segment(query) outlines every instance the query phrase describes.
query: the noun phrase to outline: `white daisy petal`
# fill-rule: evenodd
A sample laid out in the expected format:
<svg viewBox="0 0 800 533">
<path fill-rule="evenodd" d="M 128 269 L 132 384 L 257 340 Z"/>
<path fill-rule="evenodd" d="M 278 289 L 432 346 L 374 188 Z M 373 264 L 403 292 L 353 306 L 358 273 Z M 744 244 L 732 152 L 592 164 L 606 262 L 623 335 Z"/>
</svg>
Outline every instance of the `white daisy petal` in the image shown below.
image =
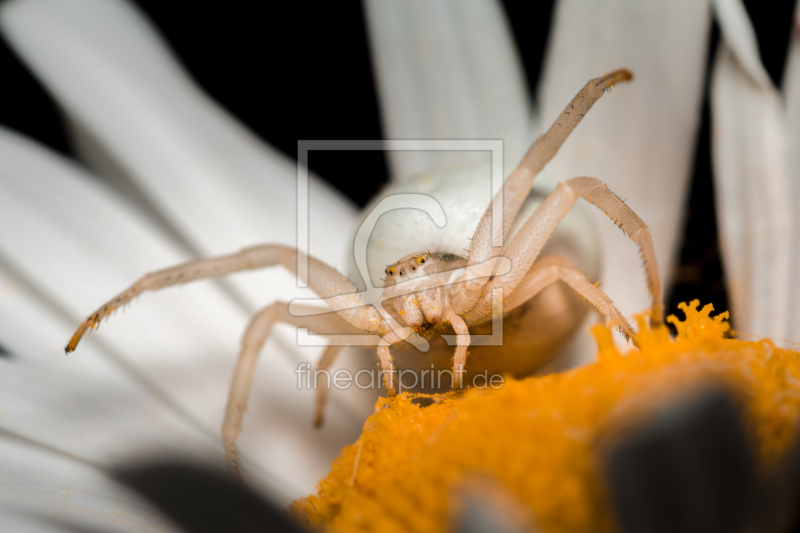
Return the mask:
<svg viewBox="0 0 800 533">
<path fill-rule="evenodd" d="M 219 445 L 207 436 L 201 436 L 184 422 L 151 401 L 142 401 L 141 392 L 127 384 L 100 382 L 76 372 L 64 371 L 58 373 L 42 368 L 30 368 L 14 362 L 0 361 L 1 377 L 0 403 L 3 407 L 0 417 L 0 431 L 20 436 L 64 451 L 89 462 L 109 466 L 114 463 L 144 457 L 150 454 L 180 453 L 188 457 L 209 456 L 211 451 L 221 454 Z"/>
<path fill-rule="evenodd" d="M 772 84 L 769 76 L 761 62 L 755 32 L 748 17 L 746 9 L 740 0 L 714 0 L 713 4 L 715 17 L 721 29 L 723 44 L 730 50 L 745 74 L 750 76 L 752 82 L 760 86 L 768 86 Z"/>
<path fill-rule="evenodd" d="M 175 531 L 170 523 L 139 498 L 111 481 L 103 469 L 75 458 L 2 434 L 0 438 L 0 466 L 3 481 L 0 485 L 0 530 L 18 533 L 31 532 L 39 533 L 71 531 L 71 526 L 91 531 L 124 532 Z"/>
<path fill-rule="evenodd" d="M 652 233 L 662 277 L 668 284 L 677 255 L 685 202 L 700 114 L 701 94 L 710 24 L 708 1 L 682 0 L 674 2 L 632 2 L 624 0 L 606 0 L 588 3 L 578 0 L 563 0 L 556 6 L 553 29 L 539 93 L 541 124 L 549 125 L 563 109 L 571 96 L 591 78 L 620 67 L 629 67 L 634 74 L 634 83 L 617 88 L 597 104 L 563 147 L 538 182 L 551 185 L 578 175 L 594 176 L 608 183 L 647 224 Z M 625 315 L 640 312 L 650 304 L 636 249 L 603 214 L 593 210 L 592 214 L 603 241 L 603 287 Z"/>
<path fill-rule="evenodd" d="M 34 291 L 41 302 L 60 318 L 77 326 L 84 316 L 149 270 L 183 261 L 186 257 L 141 216 L 96 181 L 54 155 L 9 132 L 0 129 L 0 227 L 14 229 L 0 233 L 0 264 L 12 281 L 0 297 L 9 298 L 15 289 Z M 100 332 L 86 338 L 84 344 L 101 343 L 101 350 L 123 360 L 163 396 L 196 419 L 205 432 L 216 436 L 223 416 L 230 376 L 247 316 L 213 283 L 196 283 L 182 289 L 145 294 L 131 309 L 105 323 Z M 313 391 L 297 389 L 294 359 L 285 356 L 287 348 L 270 341 L 259 364 L 241 442 L 243 453 L 266 471 L 295 484 L 290 490 L 294 496 L 310 491 L 341 448 L 357 434 L 358 423 L 334 402 L 324 432 L 315 432 L 311 425 Z M 63 359 L 63 347 L 69 332 L 62 324 L 58 335 L 46 335 L 47 344 L 37 344 L 36 359 L 46 356 Z M 16 305 L 0 305 L 0 323 L 12 324 Z M 25 336 L 37 334 L 16 335 L 12 349 L 26 353 Z M 39 323 L 32 314 L 28 328 Z M 81 348 L 69 360 L 83 357 Z"/>
<path fill-rule="evenodd" d="M 225 253 L 263 241 L 296 245 L 297 168 L 291 161 L 265 146 L 201 92 L 183 70 L 152 27 L 136 8 L 124 1 L 78 0 L 66 3 L 55 0 L 16 0 L 2 5 L 0 24 L 10 43 L 53 94 L 85 142 L 100 151 L 95 160 L 122 173 L 192 253 L 205 256 Z M 313 177 L 310 184 L 310 253 L 336 265 L 342 261 L 347 239 L 355 222 L 355 209 L 343 196 Z M 285 272 L 277 271 L 230 280 L 238 298 L 250 311 L 277 298 L 286 299 L 297 296 L 296 281 Z"/>
<path fill-rule="evenodd" d="M 39 300 L 0 266 L 0 338 L 10 354 L 0 361 L 0 383 L 0 429 L 15 433 L 95 462 L 109 463 L 143 455 L 154 449 L 178 445 L 188 453 L 219 452 L 219 442 L 214 434 L 192 424 L 179 414 L 169 410 L 151 389 L 132 379 L 129 373 L 93 343 L 89 343 L 77 354 L 67 357 L 55 350 L 70 333 L 70 325 Z"/>
<path fill-rule="evenodd" d="M 154 30 L 135 8 L 123 1 L 78 0 L 67 5 L 49 0 L 16 0 L 0 7 L 0 25 L 7 38 L 53 93 L 86 146 L 93 148 L 91 160 L 107 171 L 120 173 L 127 190 L 145 203 L 145 211 L 163 223 L 191 255 L 208 257 L 265 241 L 296 245 L 297 170 L 294 164 L 262 144 L 210 100 L 190 80 Z M 355 219 L 355 209 L 332 189 L 312 176 L 309 185 L 308 219 L 310 252 L 335 266 L 341 266 Z M 298 289 L 296 280 L 280 268 L 226 279 L 222 285 L 248 313 L 277 300 L 310 295 L 310 291 Z M 294 331 L 278 327 L 273 336 L 283 355 L 315 361 L 321 352 L 315 348 L 297 349 Z M 351 392 L 332 396 L 332 402 L 346 401 L 363 416 L 369 409 Z M 107 298 L 121 289 L 124 284 L 97 298 Z M 91 310 L 91 306 L 82 308 L 83 315 Z M 168 266 L 154 263 L 150 269 Z"/>
<path fill-rule="evenodd" d="M 714 67 L 712 87 L 713 159 L 722 252 L 735 326 L 742 332 L 784 339 L 788 334 L 788 317 L 791 295 L 789 290 L 791 251 L 790 247 L 791 198 L 786 166 L 787 150 L 785 116 L 780 96 L 760 62 L 755 36 L 743 5 L 738 0 L 716 0 L 715 9 L 721 29 L 722 39 Z"/>
<path fill-rule="evenodd" d="M 0 486 L 0 531 L 63 531 L 62 523 L 101 527 L 105 531 L 150 530 L 149 524 L 164 528 L 163 521 L 136 498 L 122 491 L 106 478 L 103 469 L 118 461 L 130 461 L 150 453 L 180 450 L 181 455 L 196 456 L 221 455 L 219 443 L 172 412 L 148 390 L 135 383 L 91 343 L 82 348 L 81 356 L 67 358 L 51 349 L 69 335 L 69 326 L 27 291 L 0 267 L 0 338 L 8 352 L 0 362 Z M 273 485 L 272 493 L 279 494 L 277 480 L 264 479 Z"/>
<path fill-rule="evenodd" d="M 800 31 L 800 3 L 798 1 L 784 76 L 783 94 L 786 108 L 787 140 L 787 146 L 794 148 L 787 151 L 787 168 L 791 191 L 790 201 L 795 208 L 793 212 L 791 247 L 793 254 L 791 270 L 795 275 L 788 281 L 792 284 L 787 292 L 791 301 L 790 319 L 788 332 L 790 341 L 800 341 L 800 277 L 796 273 L 800 271 L 800 211 L 796 208 L 800 203 L 800 148 L 800 114 Z"/>
<path fill-rule="evenodd" d="M 394 139 L 503 139 L 507 169 L 517 164 L 526 147 L 529 112 L 528 99 L 519 59 L 503 11 L 496 2 L 454 0 L 441 2 L 388 2 L 369 0 L 366 7 L 372 51 L 382 105 L 385 138 Z M 400 179 L 413 174 L 465 163 L 464 152 L 391 152 L 390 159 L 394 179 Z"/>
</svg>

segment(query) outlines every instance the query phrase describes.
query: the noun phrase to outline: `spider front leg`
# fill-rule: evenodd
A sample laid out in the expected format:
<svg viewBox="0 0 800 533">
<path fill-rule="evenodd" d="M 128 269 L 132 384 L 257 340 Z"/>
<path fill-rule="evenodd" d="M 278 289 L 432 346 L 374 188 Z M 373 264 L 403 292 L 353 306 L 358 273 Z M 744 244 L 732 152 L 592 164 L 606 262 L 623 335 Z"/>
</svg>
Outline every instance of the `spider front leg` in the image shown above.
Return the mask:
<svg viewBox="0 0 800 533">
<path fill-rule="evenodd" d="M 323 424 L 324 420 L 324 412 L 327 404 L 328 386 L 327 381 L 323 387 L 319 377 L 333 365 L 341 352 L 342 346 L 338 345 L 328 345 L 315 366 L 315 378 L 314 382 L 315 392 L 315 403 L 314 426 L 319 429 Z"/>
<path fill-rule="evenodd" d="M 453 359 L 453 388 L 463 388 L 463 384 L 467 351 L 470 344 L 471 340 L 468 328 L 465 321 L 449 307 L 445 311 L 443 317 L 450 323 L 457 335 L 456 340 L 457 344 Z"/>
<path fill-rule="evenodd" d="M 321 321 L 337 327 L 349 328 L 349 332 L 376 333 L 385 336 L 393 334 L 376 308 L 366 304 L 354 285 L 344 275 L 318 260 L 308 257 L 308 286 L 318 295 L 327 301 L 328 306 L 337 313 L 329 318 L 316 319 L 305 316 L 294 316 L 289 313 L 285 303 L 276 303 L 258 313 L 251 322 L 243 338 L 241 352 L 235 371 L 223 428 L 223 438 L 229 463 L 235 471 L 241 469 L 234 441 L 239 432 L 258 352 L 268 336 L 274 322 L 278 321 L 312 328 Z M 240 271 L 280 265 L 296 275 L 299 252 L 295 249 L 279 245 L 264 245 L 245 249 L 232 255 L 190 262 L 146 275 L 130 287 L 102 306 L 81 324 L 67 345 L 66 352 L 72 352 L 88 329 L 95 329 L 101 320 L 142 293 L 202 279 L 217 277 Z"/>
<path fill-rule="evenodd" d="M 502 190 L 497 193 L 481 219 L 472 239 L 469 254 L 469 264 L 473 265 L 498 256 L 501 250 L 497 243 L 504 243 L 510 229 L 531 189 L 535 177 L 553 157 L 588 112 L 604 93 L 616 84 L 630 81 L 634 77 L 630 71 L 623 68 L 591 80 L 585 86 L 571 101 L 547 131 L 536 139 L 524 156 L 520 163 L 504 182 Z M 503 217 L 502 224 L 496 224 L 493 220 L 494 214 L 502 212 Z"/>
<path fill-rule="evenodd" d="M 497 276 L 483 286 L 463 285 L 462 296 L 450 311 L 458 319 L 450 322 L 455 328 L 466 316 L 468 324 L 475 324 L 490 319 L 493 307 L 493 288 L 504 288 L 504 294 L 511 294 L 527 274 L 545 242 L 580 195 L 605 210 L 610 217 L 639 244 L 645 263 L 650 291 L 653 298 L 653 323 L 660 323 L 661 303 L 661 287 L 649 232 L 639 218 L 601 183 L 590 178 L 578 178 L 558 187 L 537 209 L 514 239 L 505 254 L 512 263 L 511 271 L 501 276 Z M 511 227 L 531 189 L 535 177 L 553 157 L 585 115 L 607 90 L 618 83 L 630 81 L 633 76 L 628 69 L 620 69 L 589 81 L 567 106 L 549 129 L 535 141 L 516 168 L 508 177 L 479 222 L 470 246 L 467 271 L 500 254 Z M 575 277 L 559 269 L 550 269 L 549 274 L 539 273 L 538 277 L 529 281 L 539 283 L 554 275 L 560 276 L 582 294 L 591 294 L 595 299 L 593 303 L 600 310 L 605 309 L 622 328 L 621 316 L 602 292 L 598 295 Z M 456 354 L 465 357 L 466 347 L 461 353 L 459 344 Z M 494 220 L 502 212 L 502 221 Z"/>
<path fill-rule="evenodd" d="M 582 197 L 605 212 L 639 247 L 644 264 L 648 287 L 652 300 L 651 324 L 661 324 L 662 295 L 660 279 L 651 237 L 645 224 L 625 203 L 610 191 L 604 183 L 594 178 L 579 177 L 560 184 L 537 208 L 521 228 L 504 254 L 511 262 L 511 270 L 505 274 L 494 277 L 483 289 L 477 301 L 469 307 L 453 309 L 457 314 L 468 317 L 469 323 L 478 323 L 489 318 L 491 310 L 490 300 L 493 288 L 502 288 L 505 294 L 513 294 L 519 288 L 518 301 L 514 306 L 524 303 L 523 293 L 536 293 L 530 288 L 520 287 L 544 245 L 560 222 L 578 199 Z M 583 281 L 560 269 L 554 269 L 550 275 L 558 275 L 585 297 L 601 312 L 611 317 L 613 322 L 625 333 L 629 327 L 623 327 L 624 320 L 605 294 L 598 290 L 594 291 L 579 272 L 573 270 Z M 529 283 L 533 283 L 533 278 L 528 278 Z"/>
<path fill-rule="evenodd" d="M 241 347 L 232 379 L 222 430 L 226 461 L 233 472 L 237 475 L 241 474 L 241 463 L 236 445 L 252 384 L 255 368 L 259 354 L 276 323 L 283 323 L 306 328 L 313 334 L 355 334 L 363 332 L 351 326 L 335 312 L 320 314 L 303 313 L 303 305 L 293 309 L 301 312 L 302 316 L 293 315 L 289 311 L 289 304 L 282 302 L 276 302 L 257 313 L 251 320 L 242 338 Z M 328 346 L 318 366 L 331 366 L 342 346 Z M 317 389 L 315 425 L 321 425 L 326 394 L 319 392 L 324 389 Z M 318 308 L 305 308 L 313 313 Z"/>
<path fill-rule="evenodd" d="M 314 426 L 318 428 L 321 427 L 324 421 L 324 413 L 327 402 L 328 391 L 328 384 L 323 385 L 320 379 L 324 372 L 332 366 L 340 354 L 343 346 L 337 345 L 329 345 L 325 350 L 315 367 L 315 403 Z M 388 396 L 396 395 L 393 383 L 393 377 L 394 371 L 393 360 L 387 349 L 382 353 L 379 346 L 379 360 L 385 377 L 389 376 L 389 380 L 384 377 L 384 383 Z M 387 348 L 389 344 L 390 343 L 386 343 Z"/>
<path fill-rule="evenodd" d="M 237 272 L 282 265 L 295 276 L 299 252 L 294 248 L 271 244 L 252 247 L 230 255 L 193 261 L 155 272 L 147 274 L 127 289 L 102 306 L 85 320 L 77 329 L 64 350 L 68 353 L 74 351 L 81 339 L 89 329 L 96 329 L 101 321 L 109 316 L 112 312 L 128 303 L 142 293 L 199 280 L 219 277 Z M 366 305 L 356 288 L 347 277 L 324 263 L 312 257 L 301 256 L 308 260 L 308 285 L 318 296 L 329 300 L 329 306 L 334 310 L 343 310 L 342 317 L 353 326 L 371 332 L 383 331 L 383 320 L 377 310 Z"/>
<path fill-rule="evenodd" d="M 518 285 L 512 290 L 498 277 L 488 283 L 483 290 L 477 306 L 464 315 L 471 323 L 478 322 L 490 317 L 494 289 L 502 288 L 511 293 L 502 301 L 502 311 L 504 315 L 531 299 L 549 285 L 558 281 L 563 281 L 590 303 L 596 311 L 608 317 L 613 327 L 617 328 L 626 339 L 637 345 L 636 334 L 627 321 L 606 294 L 593 284 L 565 258 L 558 256 L 548 256 L 536 261 Z M 457 334 L 457 346 L 453 361 L 453 371 L 458 381 L 454 383 L 454 388 L 462 388 L 467 348 L 470 343 L 470 337 L 466 323 L 451 307 L 445 311 L 445 317 L 453 326 Z"/>
<path fill-rule="evenodd" d="M 636 345 L 636 335 L 630 325 L 606 294 L 592 283 L 565 258 L 558 256 L 546 256 L 536 261 L 517 287 L 505 301 L 503 309 L 504 314 L 528 301 L 549 285 L 560 280 L 564 282 L 585 299 L 600 313 L 607 316 L 610 320 L 612 325 L 618 329 L 626 339 L 631 341 Z"/>
<path fill-rule="evenodd" d="M 380 343 L 377 350 L 379 360 L 383 374 L 383 378 L 384 386 L 388 396 L 392 397 L 396 395 L 396 389 L 394 385 L 394 377 L 395 371 L 391 354 L 389 348 L 390 346 L 401 342 L 402 340 L 394 331 L 390 331 L 382 336 Z"/>
<path fill-rule="evenodd" d="M 555 190 L 537 208 L 520 230 L 504 254 L 511 260 L 512 267 L 509 272 L 496 278 L 491 285 L 503 286 L 506 291 L 513 291 L 526 275 L 544 245 L 560 222 L 578 199 L 582 197 L 599 208 L 638 245 L 642 257 L 652 304 L 651 321 L 654 325 L 661 323 L 662 296 L 660 279 L 651 236 L 645 224 L 622 200 L 612 193 L 604 183 L 592 177 L 578 177 L 559 184 Z"/>
</svg>

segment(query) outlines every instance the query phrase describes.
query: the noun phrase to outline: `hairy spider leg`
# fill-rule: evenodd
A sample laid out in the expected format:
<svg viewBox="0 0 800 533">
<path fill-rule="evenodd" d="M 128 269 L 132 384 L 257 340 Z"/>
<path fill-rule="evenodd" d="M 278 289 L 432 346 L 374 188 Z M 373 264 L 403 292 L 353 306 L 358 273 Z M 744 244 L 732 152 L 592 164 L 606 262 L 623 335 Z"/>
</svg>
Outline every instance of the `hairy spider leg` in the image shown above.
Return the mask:
<svg viewBox="0 0 800 533">
<path fill-rule="evenodd" d="M 528 301 L 549 285 L 560 280 L 565 283 L 590 303 L 595 310 L 608 317 L 612 325 L 618 329 L 625 338 L 636 344 L 636 335 L 630 325 L 606 294 L 592 283 L 564 257 L 552 255 L 548 255 L 538 259 L 512 293 L 505 300 L 502 311 L 506 313 Z"/>
<path fill-rule="evenodd" d="M 465 370 L 467 351 L 471 340 L 467 325 L 464 320 L 448 306 L 443 316 L 452 326 L 457 335 L 456 339 L 457 345 L 454 355 L 453 362 L 453 375 L 454 377 L 453 388 L 462 388 Z"/>
<path fill-rule="evenodd" d="M 333 365 L 340 354 L 343 346 L 334 344 L 327 346 L 322 356 L 317 362 L 315 366 L 315 403 L 314 426 L 318 428 L 322 426 L 324 422 L 324 412 L 327 404 L 328 386 L 327 382 L 324 387 L 320 382 L 320 377 L 323 371 L 326 371 Z"/>
<path fill-rule="evenodd" d="M 277 302 L 262 310 L 253 317 L 242 339 L 242 347 L 235 369 L 223 426 L 223 437 L 226 459 L 234 472 L 241 472 L 241 464 L 236 450 L 235 441 L 241 429 L 241 422 L 246 406 L 258 354 L 276 321 L 311 329 L 316 324 L 325 323 L 329 325 L 350 326 L 350 332 L 375 333 L 382 335 L 382 343 L 395 343 L 401 340 L 389 327 L 376 309 L 366 304 L 354 285 L 342 274 L 319 260 L 309 257 L 309 287 L 329 304 L 335 315 L 295 316 L 289 313 L 287 303 Z M 230 255 L 194 261 L 145 275 L 130 287 L 99 308 L 80 325 L 65 348 L 66 353 L 74 351 L 84 334 L 90 329 L 95 329 L 104 318 L 142 293 L 203 279 L 217 277 L 241 271 L 281 265 L 295 275 L 299 252 L 295 249 L 280 245 L 262 245 L 245 249 Z M 386 357 L 379 346 L 378 351 L 388 392 L 393 392 L 392 365 L 391 356 Z"/>
<path fill-rule="evenodd" d="M 527 274 L 542 248 L 560 222 L 578 199 L 582 197 L 603 211 L 639 248 L 644 265 L 648 287 L 652 301 L 651 323 L 661 324 L 662 295 L 660 278 L 651 236 L 645 224 L 622 200 L 612 193 L 604 183 L 597 179 L 589 177 L 578 177 L 559 184 L 555 190 L 539 205 L 514 238 L 506 251 L 506 257 L 511 260 L 512 266 L 510 271 L 505 274 L 497 276 L 484 288 L 483 299 L 487 298 L 492 288 L 502 287 L 506 295 L 512 293 Z"/>
<path fill-rule="evenodd" d="M 334 332 L 338 334 L 351 334 L 359 331 L 335 313 L 294 315 L 289 312 L 289 304 L 285 302 L 275 302 L 255 314 L 250 321 L 242 338 L 240 352 L 235 366 L 222 428 L 222 434 L 226 461 L 234 474 L 240 475 L 242 470 L 236 442 L 241 430 L 242 423 L 253 381 L 254 373 L 259 354 L 270 334 L 274 323 L 285 323 L 293 326 L 306 328 L 311 332 L 317 334 Z M 318 309 L 304 306 L 310 314 Z M 341 347 L 328 346 L 328 350 Z"/>
<path fill-rule="evenodd" d="M 77 329 L 64 350 L 68 353 L 74 351 L 84 334 L 90 329 L 96 329 L 100 322 L 107 317 L 116 309 L 126 304 L 142 293 L 202 279 L 219 277 L 237 272 L 281 265 L 297 276 L 297 260 L 299 253 L 296 249 L 277 244 L 267 244 L 244 249 L 234 254 L 189 262 L 145 275 L 127 289 L 102 306 L 85 320 Z M 317 259 L 308 256 L 309 270 L 308 274 L 309 286 L 321 298 L 329 298 L 328 305 L 350 324 L 365 331 L 383 333 L 386 327 L 380 314 L 375 308 L 366 304 L 354 285 L 344 275 Z"/>
<path fill-rule="evenodd" d="M 535 140 L 514 171 L 506 178 L 502 190 L 497 193 L 482 217 L 472 238 L 468 259 L 470 266 L 500 255 L 501 247 L 494 246 L 495 243 L 504 243 L 512 224 L 531 189 L 535 177 L 554 156 L 585 115 L 606 90 L 618 83 L 630 81 L 634 76 L 628 69 L 619 69 L 601 77 L 590 80 L 567 106 L 549 129 Z M 501 201 L 503 215 L 502 234 L 493 233 L 492 215 L 500 212 Z"/>
<path fill-rule="evenodd" d="M 502 190 L 497 193 L 482 217 L 473 235 L 469 252 L 468 265 L 473 266 L 499 255 L 502 249 L 511 227 L 531 189 L 535 177 L 554 156 L 585 115 L 607 90 L 616 84 L 629 81 L 634 77 L 628 69 L 619 69 L 588 82 L 566 107 L 550 128 L 533 143 L 516 168 L 505 180 Z M 491 302 L 486 302 L 491 296 L 493 287 L 501 286 L 499 282 L 490 282 L 479 291 L 472 291 L 453 308 L 451 313 L 459 316 L 466 315 L 471 317 L 470 323 L 487 320 L 492 310 Z M 536 251 L 513 285 L 503 282 L 504 294 L 510 294 L 530 268 L 540 250 Z M 466 355 L 466 348 L 458 345 L 453 365 L 462 364 Z M 501 212 L 502 205 L 503 224 L 493 224 L 493 214 Z M 544 241 L 552 234 L 552 230 L 544 232 Z"/>
</svg>

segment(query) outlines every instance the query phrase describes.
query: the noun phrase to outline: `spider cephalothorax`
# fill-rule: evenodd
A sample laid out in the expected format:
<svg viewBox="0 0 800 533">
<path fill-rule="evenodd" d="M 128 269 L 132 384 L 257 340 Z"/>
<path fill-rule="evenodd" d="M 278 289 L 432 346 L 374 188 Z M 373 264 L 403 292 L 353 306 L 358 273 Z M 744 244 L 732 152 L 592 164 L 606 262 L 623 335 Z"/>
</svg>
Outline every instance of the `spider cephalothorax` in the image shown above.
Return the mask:
<svg viewBox="0 0 800 533">
<path fill-rule="evenodd" d="M 407 255 L 387 268 L 384 290 L 385 311 L 368 304 L 344 274 L 314 258 L 306 258 L 293 248 L 272 244 L 253 247 L 231 255 L 192 262 L 149 274 L 96 311 L 78 329 L 67 346 L 67 352 L 74 350 L 83 334 L 116 309 L 143 292 L 205 278 L 215 277 L 243 270 L 279 265 L 296 274 L 299 258 L 308 260 L 308 286 L 327 302 L 332 312 L 320 314 L 318 308 L 297 305 L 289 312 L 289 304 L 277 301 L 256 314 L 245 332 L 230 391 L 223 429 L 227 460 L 236 471 L 240 468 L 236 445 L 258 355 L 276 321 L 306 328 L 313 333 L 329 333 L 331 329 L 345 334 L 380 339 L 377 348 L 387 393 L 395 394 L 395 369 L 390 347 L 407 339 L 411 328 L 422 329 L 429 325 L 450 324 L 458 338 L 452 359 L 453 387 L 463 387 L 467 350 L 471 341 L 469 327 L 483 328 L 496 314 L 503 316 L 523 305 L 553 282 L 563 281 L 630 339 L 635 333 L 607 296 L 564 258 L 554 255 L 539 257 L 544 245 L 579 197 L 603 210 L 640 248 L 653 304 L 652 321 L 660 321 L 661 287 L 651 239 L 645 224 L 599 180 L 585 176 L 559 183 L 509 240 L 511 227 L 532 187 L 535 178 L 602 94 L 614 84 L 632 79 L 631 73 L 623 68 L 589 81 L 567 107 L 553 125 L 534 142 L 516 169 L 512 171 L 478 223 L 466 257 L 434 250 Z M 324 370 L 334 362 L 342 346 L 333 344 L 327 347 L 317 367 Z M 317 387 L 317 423 L 321 421 L 327 388 Z M 502 223 L 493 223 L 492 214 L 503 212 Z"/>
<path fill-rule="evenodd" d="M 435 325 L 441 322 L 444 309 L 451 302 L 447 289 L 454 286 L 448 282 L 452 272 L 466 266 L 467 259 L 458 255 L 442 252 L 420 252 L 408 255 L 386 268 L 385 291 L 386 301 L 396 312 L 401 322 L 412 328 L 419 328 L 428 325 Z M 392 288 L 399 288 L 406 294 L 392 297 Z"/>
</svg>

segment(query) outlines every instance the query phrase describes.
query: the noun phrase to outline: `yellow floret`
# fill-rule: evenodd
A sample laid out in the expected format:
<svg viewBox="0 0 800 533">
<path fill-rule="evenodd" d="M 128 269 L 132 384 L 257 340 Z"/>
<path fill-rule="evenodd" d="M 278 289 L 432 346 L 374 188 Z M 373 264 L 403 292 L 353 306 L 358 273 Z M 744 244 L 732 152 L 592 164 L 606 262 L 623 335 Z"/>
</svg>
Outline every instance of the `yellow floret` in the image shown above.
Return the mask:
<svg viewBox="0 0 800 533">
<path fill-rule="evenodd" d="M 493 478 L 523 505 L 543 532 L 612 531 L 614 527 L 596 444 L 621 414 L 639 412 L 666 394 L 679 395 L 710 379 L 732 388 L 743 401 L 747 428 L 756 444 L 758 464 L 763 470 L 773 467 L 793 440 L 800 411 L 800 352 L 779 348 L 770 341 L 746 342 L 727 338 L 727 313 L 710 318 L 711 305 L 699 310 L 697 301 L 683 308 L 686 320 L 669 319 L 679 332 L 673 341 L 664 327 L 649 329 L 640 321 L 640 348 L 622 354 L 614 346 L 607 328 L 594 328 L 599 348 L 597 363 L 564 373 L 521 380 L 507 379 L 502 389 L 471 390 L 460 396 L 449 394 L 430 397 L 435 403 L 424 408 L 414 403 L 421 395 L 406 394 L 379 400 L 358 441 L 345 449 L 328 476 L 319 483 L 317 494 L 293 503 L 291 512 L 305 523 L 328 531 L 435 532 L 446 531 L 454 502 L 454 489 L 477 474 Z"/>
</svg>

